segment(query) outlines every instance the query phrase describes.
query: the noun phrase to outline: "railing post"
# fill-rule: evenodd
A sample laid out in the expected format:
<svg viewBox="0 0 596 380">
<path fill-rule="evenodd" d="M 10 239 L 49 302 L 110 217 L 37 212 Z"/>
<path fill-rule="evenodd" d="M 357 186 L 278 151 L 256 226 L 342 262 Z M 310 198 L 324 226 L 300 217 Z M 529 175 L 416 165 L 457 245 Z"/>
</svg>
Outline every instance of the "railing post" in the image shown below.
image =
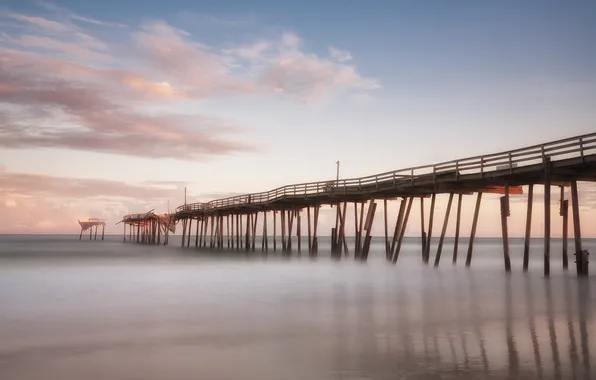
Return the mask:
<svg viewBox="0 0 596 380">
<path fill-rule="evenodd" d="M 455 168 L 456 172 L 455 178 L 456 176 L 456 181 L 460 180 L 459 179 L 459 161 L 460 160 L 456 161 L 455 165 L 456 169 Z"/>
<path fill-rule="evenodd" d="M 509 170 L 511 175 L 513 173 L 513 169 L 512 164 L 513 166 L 512 158 L 512 154 L 513 153 L 509 152 Z"/>
<path fill-rule="evenodd" d="M 379 188 L 378 181 L 378 176 L 375 176 L 376 190 L 377 192 Z"/>
<path fill-rule="evenodd" d="M 580 137 L 579 139 L 580 151 L 580 155 L 583 163 L 584 159 L 584 152 L 583 141 L 583 137 Z"/>
<path fill-rule="evenodd" d="M 411 186 L 413 185 L 414 175 L 414 169 L 411 169 Z"/>
<path fill-rule="evenodd" d="M 436 185 L 436 165 L 433 165 L 433 184 Z"/>
<path fill-rule="evenodd" d="M 484 172 L 484 157 L 481 157 L 481 178 L 483 178 Z"/>
<path fill-rule="evenodd" d="M 361 179 L 358 180 L 359 184 L 359 192 L 362 193 L 362 188 Z"/>
<path fill-rule="evenodd" d="M 394 171 L 393 176 L 393 186 L 395 189 L 396 185 L 396 174 Z"/>
</svg>

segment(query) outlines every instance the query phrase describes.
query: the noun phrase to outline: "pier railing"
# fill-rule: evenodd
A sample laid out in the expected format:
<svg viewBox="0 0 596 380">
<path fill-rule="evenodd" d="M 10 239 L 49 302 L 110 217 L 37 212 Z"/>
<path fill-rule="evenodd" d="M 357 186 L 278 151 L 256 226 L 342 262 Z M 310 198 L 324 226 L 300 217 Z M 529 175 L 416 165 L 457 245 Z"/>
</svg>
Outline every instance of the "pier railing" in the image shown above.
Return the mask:
<svg viewBox="0 0 596 380">
<path fill-rule="evenodd" d="M 176 213 L 184 212 L 207 211 L 245 205 L 260 205 L 269 203 L 289 197 L 301 197 L 305 198 L 321 195 L 366 194 L 384 190 L 427 182 L 433 183 L 447 179 L 457 181 L 461 175 L 477 174 L 482 177 L 488 173 L 506 171 L 512 173 L 517 168 L 539 164 L 547 157 L 552 161 L 556 161 L 573 158 L 582 159 L 586 156 L 596 154 L 596 133 L 584 135 L 508 151 L 448 161 L 432 165 L 427 165 L 402 169 L 358 178 L 353 178 L 288 185 L 264 192 L 243 195 L 214 200 L 206 203 L 195 203 L 179 206 Z"/>
</svg>

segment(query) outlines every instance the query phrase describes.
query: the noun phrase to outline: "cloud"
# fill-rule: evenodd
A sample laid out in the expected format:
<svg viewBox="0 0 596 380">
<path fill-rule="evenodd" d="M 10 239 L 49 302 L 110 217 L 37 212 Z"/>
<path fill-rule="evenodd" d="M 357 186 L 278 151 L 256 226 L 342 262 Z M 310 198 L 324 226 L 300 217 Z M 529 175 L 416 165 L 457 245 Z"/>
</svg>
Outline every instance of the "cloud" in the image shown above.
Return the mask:
<svg viewBox="0 0 596 380">
<path fill-rule="evenodd" d="M 332 57 L 338 61 L 343 62 L 352 60 L 353 58 L 350 52 L 331 47 L 329 50 Z"/>
<path fill-rule="evenodd" d="M 255 146 L 238 136 L 246 127 L 231 119 L 196 113 L 179 114 L 171 111 L 173 105 L 193 110 L 202 100 L 220 97 L 249 95 L 280 97 L 304 103 L 309 103 L 342 91 L 368 94 L 381 85 L 375 79 L 362 76 L 353 65 L 319 56 L 305 51 L 303 42 L 296 33 L 286 32 L 275 38 L 259 39 L 255 42 L 232 45 L 225 49 L 200 43 L 192 34 L 160 20 L 147 21 L 137 27 L 120 28 L 111 40 L 106 38 L 113 23 L 76 14 L 49 3 L 41 2 L 41 7 L 50 12 L 41 16 L 6 12 L 0 13 L 0 19 L 11 19 L 17 26 L 8 30 L 0 41 L 0 148 L 20 149 L 41 147 L 74 149 L 155 158 L 172 158 L 190 160 L 206 160 L 214 156 L 257 151 Z"/>
</svg>

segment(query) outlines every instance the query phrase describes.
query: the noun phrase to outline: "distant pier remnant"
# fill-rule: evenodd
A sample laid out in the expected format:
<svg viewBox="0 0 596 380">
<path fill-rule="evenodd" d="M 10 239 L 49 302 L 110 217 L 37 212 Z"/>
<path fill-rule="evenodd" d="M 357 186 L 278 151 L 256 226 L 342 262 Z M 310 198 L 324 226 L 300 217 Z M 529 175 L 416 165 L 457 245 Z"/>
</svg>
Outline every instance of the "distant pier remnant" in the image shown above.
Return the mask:
<svg viewBox="0 0 596 380">
<path fill-rule="evenodd" d="M 79 240 L 82 240 L 82 236 L 83 232 L 89 230 L 89 240 L 97 240 L 98 227 L 100 226 L 102 227 L 101 240 L 104 240 L 106 219 L 90 218 L 86 221 L 79 221 L 81 228 L 80 237 L 79 235 Z"/>
</svg>

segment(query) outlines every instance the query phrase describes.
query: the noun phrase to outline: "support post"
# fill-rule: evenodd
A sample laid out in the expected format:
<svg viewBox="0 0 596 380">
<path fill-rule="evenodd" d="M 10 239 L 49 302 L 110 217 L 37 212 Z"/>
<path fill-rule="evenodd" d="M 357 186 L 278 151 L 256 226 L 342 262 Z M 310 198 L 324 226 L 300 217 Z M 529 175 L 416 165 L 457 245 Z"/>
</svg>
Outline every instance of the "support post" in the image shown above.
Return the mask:
<svg viewBox="0 0 596 380">
<path fill-rule="evenodd" d="M 296 209 L 296 213 L 297 233 L 297 243 L 298 253 L 301 253 L 301 211 L 299 208 L 297 211 Z"/>
<path fill-rule="evenodd" d="M 448 224 L 454 193 L 450 193 L 449 196 L 447 207 L 444 220 L 440 238 L 435 258 L 434 267 L 438 267 L 439 266 L 442 250 L 444 240 Z"/>
<path fill-rule="evenodd" d="M 428 233 L 426 247 L 425 259 L 425 263 L 428 263 L 430 259 L 430 252 L 432 236 L 432 232 L 434 220 L 434 214 L 436 197 L 436 193 L 433 193 L 431 199 L 430 213 L 429 220 Z"/>
<path fill-rule="evenodd" d="M 509 212 L 507 196 L 507 186 L 506 188 L 506 195 L 500 198 L 501 219 L 502 235 L 503 251 L 504 255 L 504 264 L 506 272 L 510 272 L 511 270 L 510 256 L 509 251 L 508 230 L 508 226 L 507 219 L 509 215 Z"/>
<path fill-rule="evenodd" d="M 313 247 L 313 256 L 316 256 L 318 253 L 318 240 L 317 233 L 318 223 L 318 219 L 320 207 L 320 205 L 315 205 L 314 212 L 313 233 L 313 243 L 312 241 Z"/>
<path fill-rule="evenodd" d="M 349 252 L 346 239 L 345 236 L 345 219 L 347 211 L 347 202 L 344 202 L 343 209 L 344 210 L 339 210 L 339 207 L 338 209 L 340 212 L 340 233 L 339 231 L 340 237 L 340 244 L 339 251 L 341 257 L 341 248 L 343 243 L 344 252 L 345 256 L 349 256 Z"/>
<path fill-rule="evenodd" d="M 385 247 L 386 259 L 389 260 L 391 259 L 391 254 L 389 241 L 388 234 L 388 214 L 387 205 L 388 203 L 386 199 L 383 200 L 384 210 L 384 229 Z M 396 237 L 394 233 L 394 239 L 392 245 L 393 243 L 394 246 Z"/>
<path fill-rule="evenodd" d="M 467 255 L 466 260 L 466 267 L 470 267 L 472 258 L 474 243 L 476 232 L 478 220 L 479 213 L 482 197 L 482 192 L 478 192 L 475 209 L 473 218 L 472 227 L 470 235 Z"/>
<path fill-rule="evenodd" d="M 562 265 L 564 270 L 568 270 L 568 208 L 569 204 L 568 200 L 564 200 L 564 186 L 561 186 L 560 209 L 560 214 L 563 218 L 562 229 Z"/>
<path fill-rule="evenodd" d="M 280 212 L 281 220 L 281 237 L 282 247 L 282 251 L 284 254 L 287 250 L 285 233 L 286 229 L 286 223 L 285 214 L 286 216 L 285 210 L 282 209 Z"/>
<path fill-rule="evenodd" d="M 187 245 L 188 248 L 190 245 L 191 238 L 192 224 L 192 217 L 189 217 L 188 222 L 189 220 L 188 224 Z"/>
<path fill-rule="evenodd" d="M 361 258 L 362 261 L 366 261 L 368 257 L 371 241 L 371 231 L 373 223 L 377 205 L 374 201 L 374 199 L 372 199 L 369 204 L 369 206 L 365 225 L 366 235 L 365 237 L 363 250 Z"/>
<path fill-rule="evenodd" d="M 386 254 L 386 260 L 392 260 L 400 233 L 401 233 L 401 227 L 403 220 L 405 210 L 406 206 L 406 200 L 402 198 L 400 205 L 398 213 L 395 224 L 394 232 L 391 244 Z"/>
<path fill-rule="evenodd" d="M 588 276 L 588 264 L 587 257 L 582 250 L 581 231 L 579 209 L 579 203 L 577 183 L 576 181 L 571 181 L 571 193 L 573 213 L 574 234 L 576 265 L 577 276 Z"/>
<path fill-rule="evenodd" d="M 426 240 L 425 223 L 424 219 L 425 215 L 424 210 L 424 199 L 422 196 L 420 199 L 421 223 L 421 235 L 422 261 L 424 262 L 425 258 L 426 246 Z"/>
<path fill-rule="evenodd" d="M 407 225 L 409 217 L 413 203 L 414 198 L 410 196 L 408 203 L 405 215 L 401 224 L 401 229 L 398 240 L 397 245 L 393 254 L 392 262 L 395 264 L 397 261 L 401 248 L 402 243 L 404 238 Z"/>
<path fill-rule="evenodd" d="M 311 221 L 311 217 L 310 206 L 307 206 L 307 219 L 308 239 L 308 249 L 309 255 L 312 255 L 313 250 L 312 249 L 312 240 Z"/>
<path fill-rule="evenodd" d="M 456 224 L 454 240 L 454 247 L 453 254 L 452 263 L 455 264 L 457 263 L 457 259 L 459 242 L 460 231 L 461 215 L 461 208 L 462 206 L 463 196 L 460 192 L 460 194 L 458 194 L 458 205 L 456 219 Z"/>
<path fill-rule="evenodd" d="M 196 225 L 196 229 L 195 244 L 195 248 L 198 248 L 199 238 L 200 224 L 200 220 L 198 216 L 197 215 Z"/>
<path fill-rule="evenodd" d="M 273 210 L 273 250 L 276 251 L 277 249 L 277 240 L 276 236 L 277 232 L 277 224 L 276 217 L 277 211 L 275 210 Z"/>
<path fill-rule="evenodd" d="M 550 237 L 551 233 L 551 214 L 550 210 L 551 194 L 551 163 L 549 157 L 544 157 L 543 161 L 544 173 L 544 211 L 545 215 L 544 226 L 544 275 L 549 277 L 550 273 L 550 246 L 551 241 Z"/>
<path fill-rule="evenodd" d="M 102 242 L 104 240 L 105 230 L 105 224 L 106 223 L 102 224 L 102 234 L 101 238 Z"/>
<path fill-rule="evenodd" d="M 524 243 L 523 264 L 523 271 L 526 272 L 528 271 L 529 261 L 530 241 L 531 237 L 532 212 L 533 202 L 533 191 L 534 185 L 529 183 L 528 189 L 527 210 L 526 220 L 525 239 Z"/>
<path fill-rule="evenodd" d="M 252 222 L 252 252 L 255 252 L 256 246 L 255 248 L 256 242 L 256 234 L 258 218 L 258 212 L 255 212 L 254 215 L 254 219 Z"/>
</svg>

